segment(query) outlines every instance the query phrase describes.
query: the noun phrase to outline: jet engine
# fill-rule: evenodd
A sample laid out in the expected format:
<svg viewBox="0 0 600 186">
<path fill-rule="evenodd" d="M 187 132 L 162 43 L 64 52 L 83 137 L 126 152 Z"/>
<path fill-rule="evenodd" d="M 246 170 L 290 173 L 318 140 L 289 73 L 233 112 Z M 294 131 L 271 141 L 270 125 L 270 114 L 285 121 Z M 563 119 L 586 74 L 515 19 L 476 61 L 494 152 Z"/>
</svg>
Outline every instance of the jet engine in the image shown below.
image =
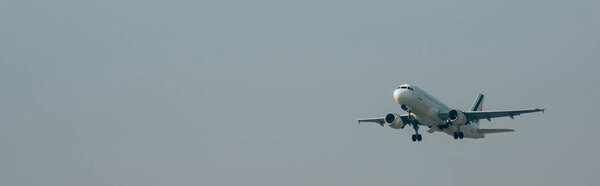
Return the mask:
<svg viewBox="0 0 600 186">
<path fill-rule="evenodd" d="M 396 129 L 400 129 L 404 128 L 404 123 L 402 119 L 398 114 L 392 113 L 388 113 L 385 117 L 385 124 L 390 127 Z"/>
<path fill-rule="evenodd" d="M 467 119 L 463 112 L 459 110 L 455 109 L 451 109 L 448 114 L 448 118 L 453 124 L 462 125 L 466 124 L 467 123 Z M 387 120 L 387 117 L 386 118 Z"/>
</svg>

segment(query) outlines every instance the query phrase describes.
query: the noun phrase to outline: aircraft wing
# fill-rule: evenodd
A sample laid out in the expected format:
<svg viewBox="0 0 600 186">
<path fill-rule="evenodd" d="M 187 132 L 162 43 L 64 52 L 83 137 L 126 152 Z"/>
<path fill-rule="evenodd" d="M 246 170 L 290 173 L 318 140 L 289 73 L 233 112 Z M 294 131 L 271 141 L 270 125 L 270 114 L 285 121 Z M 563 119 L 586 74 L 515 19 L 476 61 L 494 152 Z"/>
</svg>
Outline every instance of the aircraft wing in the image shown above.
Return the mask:
<svg viewBox="0 0 600 186">
<path fill-rule="evenodd" d="M 368 118 L 358 119 L 359 125 L 362 122 L 373 122 L 377 123 L 382 126 L 383 126 L 385 122 L 384 121 L 385 118 L 383 117 L 378 117 L 376 118 Z"/>
<path fill-rule="evenodd" d="M 492 118 L 503 117 L 508 117 L 512 118 L 515 116 L 526 113 L 540 112 L 544 112 L 544 109 L 540 109 L 538 108 L 536 109 L 531 109 L 511 110 L 507 110 L 487 111 L 467 111 L 463 112 L 466 117 L 470 120 L 487 119 L 489 122 Z"/>
<path fill-rule="evenodd" d="M 363 122 L 373 122 L 379 124 L 380 126 L 384 126 L 385 122 L 385 117 L 376 117 L 374 118 L 368 118 L 358 119 L 359 124 Z M 403 121 L 406 121 L 408 118 L 408 114 L 401 114 L 403 115 L 399 115 Z"/>
<path fill-rule="evenodd" d="M 479 133 L 485 134 L 496 133 L 508 132 L 512 132 L 515 130 L 511 129 L 479 129 Z"/>
</svg>

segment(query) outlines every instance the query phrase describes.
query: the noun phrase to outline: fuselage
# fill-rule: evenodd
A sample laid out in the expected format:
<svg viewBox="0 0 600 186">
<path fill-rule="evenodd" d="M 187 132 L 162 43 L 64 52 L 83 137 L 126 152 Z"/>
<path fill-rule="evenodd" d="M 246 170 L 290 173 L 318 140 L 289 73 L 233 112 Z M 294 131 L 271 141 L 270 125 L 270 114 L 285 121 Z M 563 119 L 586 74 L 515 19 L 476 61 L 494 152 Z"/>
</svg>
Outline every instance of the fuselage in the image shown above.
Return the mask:
<svg viewBox="0 0 600 186">
<path fill-rule="evenodd" d="M 411 116 L 418 120 L 420 125 L 424 125 L 430 127 L 430 130 L 444 132 L 452 136 L 454 132 L 459 131 L 463 132 L 465 137 L 472 138 L 480 138 L 484 136 L 478 132 L 479 128 L 478 123 L 472 123 L 468 125 L 448 125 L 447 118 L 441 118 L 438 113 L 447 113 L 452 109 L 445 104 L 421 89 L 415 86 L 405 84 L 401 85 L 394 91 L 393 96 L 396 102 L 400 105 L 402 109 L 411 113 Z"/>
</svg>

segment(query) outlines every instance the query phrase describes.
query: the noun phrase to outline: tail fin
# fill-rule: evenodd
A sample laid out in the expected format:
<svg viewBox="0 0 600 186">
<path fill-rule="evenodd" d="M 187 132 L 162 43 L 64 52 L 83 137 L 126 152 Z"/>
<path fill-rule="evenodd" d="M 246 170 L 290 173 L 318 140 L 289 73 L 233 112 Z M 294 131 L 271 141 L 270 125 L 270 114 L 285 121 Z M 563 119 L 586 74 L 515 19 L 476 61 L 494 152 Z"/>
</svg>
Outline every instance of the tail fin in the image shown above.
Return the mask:
<svg viewBox="0 0 600 186">
<path fill-rule="evenodd" d="M 483 104 L 483 100 L 484 96 L 483 94 L 479 94 L 477 98 L 473 104 L 470 110 L 471 111 L 482 111 Z"/>
<path fill-rule="evenodd" d="M 479 94 L 475 101 L 470 109 L 470 111 L 482 111 L 483 105 L 483 100 L 484 96 L 483 94 Z M 475 120 L 475 123 L 479 123 L 479 120 Z"/>
</svg>

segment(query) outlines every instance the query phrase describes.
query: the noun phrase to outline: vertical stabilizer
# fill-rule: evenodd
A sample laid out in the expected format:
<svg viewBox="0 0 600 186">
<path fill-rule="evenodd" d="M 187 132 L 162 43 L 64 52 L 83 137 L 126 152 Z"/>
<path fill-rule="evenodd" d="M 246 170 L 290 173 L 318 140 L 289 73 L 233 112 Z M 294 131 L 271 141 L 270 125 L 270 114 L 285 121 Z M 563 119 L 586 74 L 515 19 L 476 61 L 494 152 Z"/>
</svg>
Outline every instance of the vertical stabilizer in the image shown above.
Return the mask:
<svg viewBox="0 0 600 186">
<path fill-rule="evenodd" d="M 470 109 L 470 111 L 482 111 L 483 105 L 483 100 L 484 96 L 483 94 L 479 94 L 475 101 Z M 479 124 L 479 120 L 475 120 L 475 123 Z"/>
<path fill-rule="evenodd" d="M 471 111 L 482 111 L 483 104 L 483 100 L 484 96 L 483 94 L 479 94 L 477 98 L 473 104 L 470 110 Z"/>
</svg>

